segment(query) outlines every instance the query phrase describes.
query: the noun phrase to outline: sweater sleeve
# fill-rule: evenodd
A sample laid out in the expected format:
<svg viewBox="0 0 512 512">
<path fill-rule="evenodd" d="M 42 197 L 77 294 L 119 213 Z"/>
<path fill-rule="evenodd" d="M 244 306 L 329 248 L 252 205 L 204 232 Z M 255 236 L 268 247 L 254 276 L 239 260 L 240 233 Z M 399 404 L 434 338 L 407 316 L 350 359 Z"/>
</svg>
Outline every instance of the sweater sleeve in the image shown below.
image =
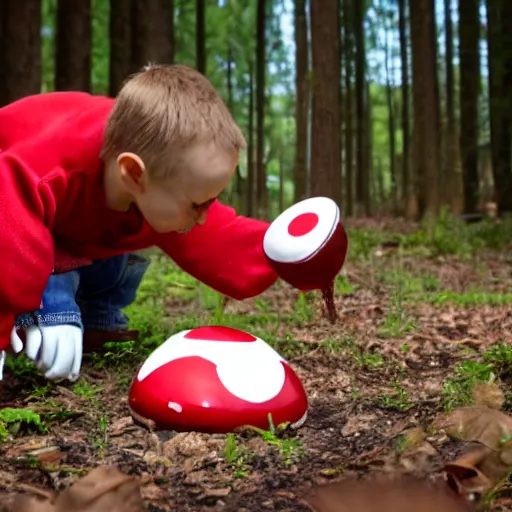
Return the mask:
<svg viewBox="0 0 512 512">
<path fill-rule="evenodd" d="M 54 209 L 53 197 L 49 189 L 37 180 L 22 163 L 7 153 L 2 153 L 0 158 L 0 267 L 2 274 L 0 281 L 0 350 L 7 348 L 10 342 L 10 335 L 17 315 L 38 309 L 47 281 L 53 270 L 54 258 L 54 246 L 52 236 L 45 223 L 53 217 Z"/>
<path fill-rule="evenodd" d="M 213 289 L 236 300 L 241 300 L 259 295 L 272 285 L 277 279 L 277 275 L 269 265 L 263 250 L 263 239 L 269 224 L 264 222 L 236 215 L 235 210 L 216 201 L 209 209 L 205 224 L 195 227 L 186 234 L 171 233 L 161 236 L 158 246 L 186 272 Z"/>
</svg>

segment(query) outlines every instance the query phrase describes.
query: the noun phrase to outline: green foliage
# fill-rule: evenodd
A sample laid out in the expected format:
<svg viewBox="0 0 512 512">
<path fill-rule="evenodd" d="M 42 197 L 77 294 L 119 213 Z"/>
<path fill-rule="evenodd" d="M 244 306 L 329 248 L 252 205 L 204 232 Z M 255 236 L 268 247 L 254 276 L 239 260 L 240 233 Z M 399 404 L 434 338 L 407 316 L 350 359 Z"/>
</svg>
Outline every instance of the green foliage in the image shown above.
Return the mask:
<svg viewBox="0 0 512 512">
<path fill-rule="evenodd" d="M 475 255 L 480 249 L 501 249 L 511 244 L 512 224 L 509 218 L 499 223 L 495 222 L 490 219 L 475 224 L 467 224 L 457 217 L 453 216 L 444 210 L 433 225 L 425 225 L 419 230 L 410 235 L 400 237 L 401 245 L 405 248 L 423 247 L 427 249 L 430 256 L 453 255 L 469 258 Z"/>
<path fill-rule="evenodd" d="M 5 408 L 0 410 L 0 441 L 5 441 L 9 434 L 14 435 L 19 432 L 20 428 L 25 425 L 25 426 L 34 427 L 40 431 L 44 430 L 40 415 L 32 410 L 31 409 Z"/>
<path fill-rule="evenodd" d="M 493 371 L 493 365 L 489 363 L 471 360 L 467 360 L 456 366 L 452 377 L 446 381 L 443 390 L 443 402 L 445 409 L 450 409 L 466 405 L 472 404 L 472 391 L 475 384 L 483 382 L 492 382 L 495 378 Z"/>
</svg>

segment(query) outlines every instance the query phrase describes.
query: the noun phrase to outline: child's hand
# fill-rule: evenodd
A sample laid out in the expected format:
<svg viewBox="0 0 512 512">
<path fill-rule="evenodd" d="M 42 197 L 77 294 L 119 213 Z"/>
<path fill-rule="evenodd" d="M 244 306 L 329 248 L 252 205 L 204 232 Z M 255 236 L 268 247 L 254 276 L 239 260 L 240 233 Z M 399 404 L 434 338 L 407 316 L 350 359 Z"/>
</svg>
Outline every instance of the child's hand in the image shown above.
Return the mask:
<svg viewBox="0 0 512 512">
<path fill-rule="evenodd" d="M 45 377 L 51 379 L 67 378 L 71 381 L 76 381 L 79 377 L 82 359 L 83 347 L 83 336 L 82 331 L 79 327 L 71 325 L 61 325 L 44 327 L 32 326 L 26 330 L 25 352 L 28 358 L 34 361 L 41 371 L 45 372 Z M 14 330 L 10 341 L 14 352 L 21 352 L 23 345 Z"/>
</svg>

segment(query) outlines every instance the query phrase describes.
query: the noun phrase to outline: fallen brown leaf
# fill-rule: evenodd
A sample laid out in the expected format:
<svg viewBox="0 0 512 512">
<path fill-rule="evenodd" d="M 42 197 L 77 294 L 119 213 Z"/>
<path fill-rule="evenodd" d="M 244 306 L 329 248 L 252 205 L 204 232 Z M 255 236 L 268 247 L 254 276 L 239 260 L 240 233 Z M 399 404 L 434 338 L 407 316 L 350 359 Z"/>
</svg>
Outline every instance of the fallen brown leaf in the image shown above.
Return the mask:
<svg viewBox="0 0 512 512">
<path fill-rule="evenodd" d="M 47 497 L 43 499 L 24 494 L 17 495 L 5 510 L 9 512 L 99 512 L 139 512 L 144 510 L 138 481 L 134 478 L 124 474 L 114 467 L 102 466 L 93 470 L 86 476 L 80 479 L 67 489 L 57 494 L 52 493 Z"/>
<path fill-rule="evenodd" d="M 417 512 L 465 512 L 470 510 L 469 504 L 459 497 L 444 484 L 431 484 L 417 479 L 400 477 L 396 479 L 386 478 L 363 481 L 356 478 L 348 478 L 343 481 L 317 487 L 313 496 L 306 500 L 314 512 L 409 512 L 413 510 Z"/>
<path fill-rule="evenodd" d="M 491 491 L 502 479 L 506 477 L 512 468 L 512 417 L 498 410 L 484 406 L 475 406 L 455 410 L 443 417 L 437 422 L 438 426 L 445 429 L 448 435 L 469 442 L 469 446 L 457 460 L 446 463 L 444 468 L 451 485 L 460 493 L 485 493 Z M 491 402 L 496 405 L 499 394 L 490 395 L 486 391 L 483 396 L 487 401 L 491 396 Z"/>
<path fill-rule="evenodd" d="M 490 490 L 494 487 L 495 481 L 499 481 L 507 472 L 500 474 L 499 469 L 499 464 L 496 466 L 496 452 L 484 446 L 478 445 L 466 453 L 456 460 L 445 464 L 444 469 L 447 475 L 448 483 L 460 494 L 478 493 L 481 494 Z"/>
<path fill-rule="evenodd" d="M 445 430 L 447 434 L 453 437 L 467 441 L 473 442 L 477 442 L 493 450 L 500 450 L 504 441 L 512 438 L 512 418 L 501 411 L 484 406 L 473 406 L 464 408 L 456 409 L 447 415 L 444 415 L 436 421 L 436 426 Z"/>
<path fill-rule="evenodd" d="M 474 385 L 472 392 L 474 402 L 476 405 L 485 406 L 497 410 L 501 409 L 505 401 L 505 397 L 503 392 L 497 384 L 493 382 L 494 383 L 478 383 Z"/>
</svg>

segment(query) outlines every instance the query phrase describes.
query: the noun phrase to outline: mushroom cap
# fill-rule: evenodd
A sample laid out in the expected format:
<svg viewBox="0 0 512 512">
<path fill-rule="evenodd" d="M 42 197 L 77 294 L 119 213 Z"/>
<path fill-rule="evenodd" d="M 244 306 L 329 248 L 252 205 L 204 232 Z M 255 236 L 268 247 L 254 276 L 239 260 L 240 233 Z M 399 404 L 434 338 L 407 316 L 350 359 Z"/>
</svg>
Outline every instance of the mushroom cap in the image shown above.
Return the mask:
<svg viewBox="0 0 512 512">
<path fill-rule="evenodd" d="M 130 409 L 138 415 L 153 422 L 159 430 L 192 431 L 226 433 L 246 424 L 268 430 L 270 413 L 275 426 L 288 421 L 297 429 L 306 419 L 308 405 L 307 398 L 302 385 L 296 374 L 283 358 L 263 340 L 243 331 L 221 326 L 209 326 L 180 332 L 170 337 L 148 357 L 133 381 L 129 396 Z"/>
<path fill-rule="evenodd" d="M 348 238 L 344 228 L 340 221 L 340 212 L 336 203 L 331 199 L 324 197 L 314 197 L 298 202 L 280 214 L 271 224 L 265 234 L 263 248 L 270 265 L 282 279 L 297 288 L 302 290 L 325 289 L 330 285 L 344 264 L 348 247 Z"/>
</svg>

